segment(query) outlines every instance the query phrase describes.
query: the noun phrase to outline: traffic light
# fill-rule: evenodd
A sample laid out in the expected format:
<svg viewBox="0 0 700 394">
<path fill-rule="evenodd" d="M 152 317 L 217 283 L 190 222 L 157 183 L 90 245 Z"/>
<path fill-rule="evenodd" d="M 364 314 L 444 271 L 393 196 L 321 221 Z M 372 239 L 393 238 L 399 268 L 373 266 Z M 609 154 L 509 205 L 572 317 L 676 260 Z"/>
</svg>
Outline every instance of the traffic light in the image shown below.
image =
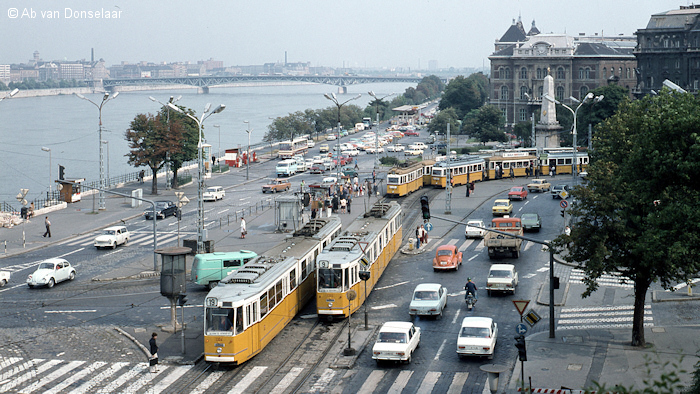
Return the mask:
<svg viewBox="0 0 700 394">
<path fill-rule="evenodd" d="M 361 280 L 365 281 L 370 279 L 371 272 L 369 271 L 368 271 L 363 270 L 359 271 L 359 276 Z"/>
<path fill-rule="evenodd" d="M 178 305 L 180 306 L 184 306 L 188 300 L 187 299 L 187 295 L 183 293 L 179 293 L 181 294 L 178 294 Z"/>
<path fill-rule="evenodd" d="M 429 220 L 430 218 L 429 198 L 426 196 L 422 196 L 420 199 L 423 218 L 425 220 Z"/>
<path fill-rule="evenodd" d="M 527 361 L 526 343 L 523 335 L 516 335 L 515 338 L 515 345 L 518 350 L 518 354 L 520 362 L 521 361 Z"/>
<path fill-rule="evenodd" d="M 565 217 L 565 209 L 562 209 L 560 215 L 563 217 Z"/>
<path fill-rule="evenodd" d="M 59 180 L 64 180 L 64 173 L 65 167 L 59 164 Z"/>
</svg>

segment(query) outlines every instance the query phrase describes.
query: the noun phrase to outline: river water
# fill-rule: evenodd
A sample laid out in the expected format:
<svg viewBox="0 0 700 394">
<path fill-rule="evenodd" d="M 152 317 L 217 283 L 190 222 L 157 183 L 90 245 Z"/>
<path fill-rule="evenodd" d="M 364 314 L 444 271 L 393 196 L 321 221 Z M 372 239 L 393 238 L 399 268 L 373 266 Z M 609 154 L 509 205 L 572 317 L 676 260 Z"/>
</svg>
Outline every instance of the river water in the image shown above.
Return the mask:
<svg viewBox="0 0 700 394">
<path fill-rule="evenodd" d="M 65 166 L 65 178 L 84 178 L 88 181 L 99 180 L 99 112 L 96 106 L 73 95 L 43 97 L 6 99 L 0 102 L 0 202 L 4 201 L 18 207 L 15 197 L 22 188 L 29 189 L 27 200 L 45 197 L 50 184 L 55 191 L 54 179 L 58 179 L 58 164 Z M 138 171 L 127 163 L 126 155 L 129 149 L 123 134 L 136 115 L 142 113 L 156 113 L 161 106 L 149 100 L 149 95 L 165 103 L 171 96 L 183 96 L 177 104 L 192 108 L 199 116 L 207 103 L 212 103 L 212 108 L 225 103 L 226 109 L 204 121 L 204 136 L 214 152 L 247 145 L 246 120 L 250 121 L 251 143 L 260 142 L 273 118 L 301 110 L 325 108 L 334 105 L 322 94 L 337 91 L 337 87 L 328 85 L 292 85 L 288 86 L 261 86 L 226 88 L 212 88 L 209 94 L 197 94 L 195 89 L 123 92 L 115 99 L 108 102 L 102 108 L 102 140 L 107 142 L 105 146 L 105 169 L 110 177 Z M 394 92 L 401 95 L 410 84 L 400 83 L 349 85 L 347 94 L 337 96 L 343 101 L 361 93 L 363 97 L 351 103 L 364 107 L 373 99 L 366 93 L 372 89 L 380 97 Z M 94 94 L 86 96 L 98 104 L 103 95 Z M 49 148 L 50 152 L 43 151 L 42 147 Z"/>
</svg>

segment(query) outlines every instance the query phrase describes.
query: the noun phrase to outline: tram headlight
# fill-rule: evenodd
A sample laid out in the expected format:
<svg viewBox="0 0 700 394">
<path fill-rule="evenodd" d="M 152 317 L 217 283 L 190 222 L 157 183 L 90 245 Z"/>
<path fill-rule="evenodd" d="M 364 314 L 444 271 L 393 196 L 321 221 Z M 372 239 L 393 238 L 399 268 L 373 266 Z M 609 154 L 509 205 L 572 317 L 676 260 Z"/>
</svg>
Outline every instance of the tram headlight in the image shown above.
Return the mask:
<svg viewBox="0 0 700 394">
<path fill-rule="evenodd" d="M 328 307 L 329 309 L 332 308 L 333 303 L 328 303 Z"/>
<path fill-rule="evenodd" d="M 218 353 L 222 353 L 223 349 L 224 348 L 218 347 L 217 346 L 216 352 Z"/>
</svg>

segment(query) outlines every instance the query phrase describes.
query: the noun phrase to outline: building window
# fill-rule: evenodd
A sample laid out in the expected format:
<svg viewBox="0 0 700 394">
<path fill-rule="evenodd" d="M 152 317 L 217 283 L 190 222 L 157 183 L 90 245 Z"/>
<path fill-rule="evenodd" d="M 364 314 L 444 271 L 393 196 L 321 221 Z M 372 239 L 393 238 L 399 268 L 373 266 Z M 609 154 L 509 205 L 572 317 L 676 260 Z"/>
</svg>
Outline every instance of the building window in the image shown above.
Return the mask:
<svg viewBox="0 0 700 394">
<path fill-rule="evenodd" d="M 623 73 L 622 72 L 622 67 L 619 67 L 619 72 L 618 76 L 621 77 L 622 77 Z"/>
<path fill-rule="evenodd" d="M 579 79 L 584 79 L 585 75 L 585 72 L 583 68 L 579 68 Z"/>
<path fill-rule="evenodd" d="M 523 67 L 522 67 L 520 71 L 520 79 L 527 79 L 527 68 Z"/>
<path fill-rule="evenodd" d="M 520 100 L 525 100 L 527 99 L 526 95 L 528 92 L 528 88 L 525 86 L 521 86 L 520 91 Z"/>
<path fill-rule="evenodd" d="M 565 72 L 563 67 L 558 67 L 556 73 L 556 78 L 559 79 L 565 79 Z"/>
<path fill-rule="evenodd" d="M 523 108 L 522 107 L 519 111 L 519 120 L 520 122 L 527 121 L 527 109 Z"/>
<path fill-rule="evenodd" d="M 508 100 L 509 97 L 508 92 L 508 87 L 504 85 L 504 86 L 501 87 L 500 99 L 503 100 Z"/>
<path fill-rule="evenodd" d="M 511 68 L 507 67 L 505 69 L 505 74 L 504 78 L 506 79 L 510 79 L 511 78 L 511 74 L 510 69 Z"/>
<path fill-rule="evenodd" d="M 669 46 L 669 41 L 668 39 L 664 39 L 663 42 L 663 44 L 664 48 L 668 48 Z"/>
<path fill-rule="evenodd" d="M 602 77 L 605 78 L 607 75 L 607 68 L 605 67 L 604 66 L 603 71 Z"/>
<path fill-rule="evenodd" d="M 544 78 L 543 73 L 543 69 L 541 68 L 537 68 L 536 77 L 538 79 L 542 79 Z"/>
<path fill-rule="evenodd" d="M 676 59 L 675 69 L 676 67 L 676 69 L 680 69 L 680 60 L 678 59 Z"/>
<path fill-rule="evenodd" d="M 503 67 L 499 67 L 498 71 L 498 75 L 497 78 L 499 78 L 499 79 L 504 76 L 504 69 Z"/>
<path fill-rule="evenodd" d="M 580 93 L 579 98 L 581 101 L 585 97 L 589 90 L 587 86 L 583 86 L 580 89 Z"/>
<path fill-rule="evenodd" d="M 502 115 L 504 119 L 507 119 L 507 109 L 505 108 L 501 108 Z"/>
<path fill-rule="evenodd" d="M 565 90 L 563 86 L 558 86 L 556 89 L 556 96 L 557 100 L 562 101 L 563 101 L 564 97 L 564 92 Z"/>
</svg>

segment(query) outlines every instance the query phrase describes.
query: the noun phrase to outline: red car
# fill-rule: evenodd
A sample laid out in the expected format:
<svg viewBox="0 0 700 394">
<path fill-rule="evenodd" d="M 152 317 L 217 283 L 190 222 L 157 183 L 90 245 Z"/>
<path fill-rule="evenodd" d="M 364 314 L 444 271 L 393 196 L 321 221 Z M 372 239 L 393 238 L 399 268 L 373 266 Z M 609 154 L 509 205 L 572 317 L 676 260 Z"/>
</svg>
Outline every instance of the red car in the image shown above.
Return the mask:
<svg viewBox="0 0 700 394">
<path fill-rule="evenodd" d="M 405 131 L 404 134 L 406 136 L 419 136 L 419 133 L 414 131 Z"/>
<path fill-rule="evenodd" d="M 442 245 L 437 248 L 435 257 L 433 260 L 433 267 L 434 271 L 442 270 L 453 269 L 457 271 L 462 263 L 462 252 L 459 252 L 455 245 Z"/>
<path fill-rule="evenodd" d="M 523 200 L 527 198 L 528 192 L 526 187 L 520 186 L 516 186 L 511 188 L 511 189 L 508 193 L 508 198 L 511 200 L 517 199 L 519 200 Z"/>
</svg>

